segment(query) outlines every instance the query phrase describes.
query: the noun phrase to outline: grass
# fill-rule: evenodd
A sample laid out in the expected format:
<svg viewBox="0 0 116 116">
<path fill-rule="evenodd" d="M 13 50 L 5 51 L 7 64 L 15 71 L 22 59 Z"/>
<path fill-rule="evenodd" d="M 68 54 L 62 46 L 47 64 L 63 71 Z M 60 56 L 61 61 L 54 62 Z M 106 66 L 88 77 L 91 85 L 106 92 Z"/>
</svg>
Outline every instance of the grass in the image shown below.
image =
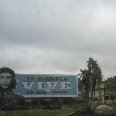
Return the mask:
<svg viewBox="0 0 116 116">
<path fill-rule="evenodd" d="M 27 110 L 23 110 L 9 111 L 0 111 L 0 116 L 68 116 L 69 114 L 70 113 L 78 109 L 76 108 L 78 107 L 74 106 L 73 106 L 71 110 L 69 106 L 64 106 L 63 109 L 54 109 L 50 110 L 40 109 Z"/>
</svg>

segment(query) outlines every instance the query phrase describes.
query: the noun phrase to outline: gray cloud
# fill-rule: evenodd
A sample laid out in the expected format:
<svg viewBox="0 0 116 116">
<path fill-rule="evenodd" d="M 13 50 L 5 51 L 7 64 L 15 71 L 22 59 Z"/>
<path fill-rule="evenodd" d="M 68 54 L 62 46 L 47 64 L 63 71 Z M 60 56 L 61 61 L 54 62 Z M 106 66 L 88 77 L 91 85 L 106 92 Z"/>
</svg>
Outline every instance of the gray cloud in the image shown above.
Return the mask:
<svg viewBox="0 0 116 116">
<path fill-rule="evenodd" d="M 7 66 L 12 68 L 16 70 L 16 72 L 23 73 L 70 73 L 75 74 L 79 73 L 79 68 L 86 68 L 86 62 L 90 56 L 97 60 L 101 67 L 103 71 L 105 78 L 116 74 L 115 73 L 116 61 L 115 63 L 116 56 L 114 52 L 116 48 L 115 43 L 116 33 L 115 35 L 116 25 L 116 9 L 114 0 L 99 0 L 95 1 L 91 0 L 85 1 L 87 0 L 25 0 L 1 0 L 0 3 L 0 54 L 1 52 L 0 59 L 0 66 Z"/>
</svg>

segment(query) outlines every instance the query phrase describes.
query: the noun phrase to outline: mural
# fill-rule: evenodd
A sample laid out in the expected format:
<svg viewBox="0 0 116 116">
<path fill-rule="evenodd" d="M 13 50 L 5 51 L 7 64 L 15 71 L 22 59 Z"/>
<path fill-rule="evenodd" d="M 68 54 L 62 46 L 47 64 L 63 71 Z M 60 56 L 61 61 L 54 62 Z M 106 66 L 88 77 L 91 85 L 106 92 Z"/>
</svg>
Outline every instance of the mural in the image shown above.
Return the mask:
<svg viewBox="0 0 116 116">
<path fill-rule="evenodd" d="M 15 109 L 20 106 L 24 104 L 25 103 L 24 98 L 24 97 L 15 93 L 14 90 L 15 89 L 17 84 L 16 81 L 15 77 L 16 77 L 15 73 L 12 69 L 5 67 L 1 68 L 0 69 L 0 109 L 3 110 L 11 109 Z"/>
<path fill-rule="evenodd" d="M 25 103 L 25 100 L 32 98 L 46 98 L 50 97 L 50 98 L 69 97 L 77 97 L 78 95 L 78 80 L 76 75 L 61 75 L 55 74 L 57 75 L 51 74 L 15 74 L 15 73 L 12 69 L 5 67 L 1 68 L 0 69 L 0 110 L 9 110 L 13 109 L 27 108 L 25 107 L 27 104 L 27 100 Z"/>
</svg>

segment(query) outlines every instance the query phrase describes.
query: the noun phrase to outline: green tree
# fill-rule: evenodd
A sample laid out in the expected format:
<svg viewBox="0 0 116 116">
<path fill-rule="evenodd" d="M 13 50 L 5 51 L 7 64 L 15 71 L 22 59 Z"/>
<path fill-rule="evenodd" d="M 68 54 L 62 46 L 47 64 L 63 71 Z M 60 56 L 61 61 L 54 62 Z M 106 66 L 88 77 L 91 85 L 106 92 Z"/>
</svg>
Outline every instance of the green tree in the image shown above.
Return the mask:
<svg viewBox="0 0 116 116">
<path fill-rule="evenodd" d="M 87 65 L 90 79 L 91 83 L 90 81 L 91 85 L 91 98 L 92 100 L 95 96 L 95 89 L 97 83 L 98 85 L 99 89 L 100 90 L 100 86 L 102 81 L 102 73 L 100 68 L 97 62 L 97 60 L 92 59 L 94 58 L 89 58 L 88 62 L 87 60 Z M 100 95 L 100 91 L 99 91 L 99 97 Z"/>
<path fill-rule="evenodd" d="M 102 81 L 102 73 L 100 68 L 97 62 L 97 60 L 92 59 L 94 58 L 89 58 L 89 60 L 87 62 L 87 69 L 81 70 L 80 69 L 81 73 L 79 76 L 81 79 L 83 86 L 84 89 L 86 93 L 86 98 L 88 101 L 89 103 L 89 94 L 91 91 L 91 101 L 95 96 L 95 88 L 97 83 L 99 86 L 99 96 L 100 94 L 100 85 Z"/>
<path fill-rule="evenodd" d="M 114 77 L 111 77 L 106 80 L 105 81 L 105 86 L 108 87 L 112 87 L 116 86 L 116 76 L 112 76 Z"/>
<path fill-rule="evenodd" d="M 89 102 L 89 92 L 91 88 L 90 77 L 89 79 L 89 74 L 88 70 L 84 69 L 85 70 L 80 70 L 81 72 L 81 74 L 79 74 L 80 82 L 80 86 L 78 87 L 82 89 L 82 87 L 84 91 L 85 91 L 83 96 L 85 100 L 86 98 L 88 104 Z M 82 91 L 81 90 L 81 92 L 82 92 Z"/>
</svg>

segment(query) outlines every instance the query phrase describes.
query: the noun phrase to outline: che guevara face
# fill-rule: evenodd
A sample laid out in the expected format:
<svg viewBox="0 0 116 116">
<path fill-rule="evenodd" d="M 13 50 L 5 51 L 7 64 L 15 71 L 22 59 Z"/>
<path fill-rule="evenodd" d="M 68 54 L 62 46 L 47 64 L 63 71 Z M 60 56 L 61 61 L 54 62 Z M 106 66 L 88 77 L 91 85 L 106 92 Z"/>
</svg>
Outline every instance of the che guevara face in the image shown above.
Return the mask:
<svg viewBox="0 0 116 116">
<path fill-rule="evenodd" d="M 4 89 L 10 88 L 8 87 L 10 86 L 12 79 L 12 75 L 8 73 L 4 73 L 0 74 L 0 86 Z"/>
</svg>

